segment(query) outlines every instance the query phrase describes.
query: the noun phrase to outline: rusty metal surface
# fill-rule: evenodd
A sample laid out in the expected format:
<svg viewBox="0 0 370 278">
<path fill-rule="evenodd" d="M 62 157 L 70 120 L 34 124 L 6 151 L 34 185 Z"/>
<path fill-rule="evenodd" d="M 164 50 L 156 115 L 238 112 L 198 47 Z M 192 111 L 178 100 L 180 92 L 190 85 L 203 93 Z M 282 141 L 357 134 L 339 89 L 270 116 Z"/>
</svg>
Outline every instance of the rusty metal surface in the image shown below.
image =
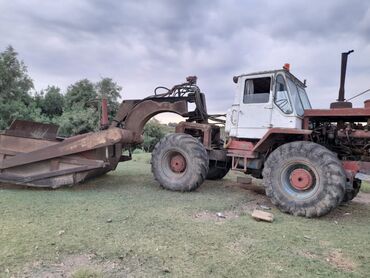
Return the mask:
<svg viewBox="0 0 370 278">
<path fill-rule="evenodd" d="M 256 152 L 264 151 L 271 147 L 272 143 L 277 140 L 285 140 L 290 137 L 293 136 L 309 136 L 312 132 L 312 130 L 303 129 L 283 128 L 271 128 L 258 142 L 254 147 L 253 151 Z"/>
<path fill-rule="evenodd" d="M 346 137 L 355 138 L 365 138 L 370 139 L 370 131 L 365 130 L 361 130 L 357 129 L 353 130 L 352 129 L 347 131 L 342 129 L 337 131 L 337 136 L 339 137 L 348 138 Z"/>
<path fill-rule="evenodd" d="M 71 137 L 58 144 L 33 151 L 16 155 L 6 160 L 0 161 L 0 169 L 4 169 L 44 160 L 63 156 L 82 152 L 107 146 L 113 145 L 116 143 L 131 143 L 133 139 L 133 134 L 129 131 L 116 128 L 106 130 L 94 133 L 89 133 L 82 135 Z"/>
<path fill-rule="evenodd" d="M 120 157 L 120 153 L 115 153 L 116 157 L 106 157 L 107 149 L 112 148 L 112 146 L 97 149 L 75 155 L 59 157 L 18 166 L 1 170 L 0 177 L 0 181 L 4 182 L 41 187 L 49 187 L 56 188 L 65 185 L 71 185 L 76 184 L 88 178 L 100 175 L 114 169 L 119 161 Z M 86 159 L 83 157 L 93 157 L 96 159 Z M 0 160 L 5 158 L 0 155 Z"/>
<path fill-rule="evenodd" d="M 348 118 L 369 118 L 370 116 L 370 108 L 338 108 L 336 109 L 309 109 L 304 111 L 304 117 L 309 118 L 317 117 L 324 118 L 331 118 L 335 117 Z"/>
<path fill-rule="evenodd" d="M 289 178 L 291 184 L 296 190 L 303 191 L 309 189 L 313 184 L 313 177 L 311 172 L 305 169 L 301 168 L 296 168 L 298 169 L 293 170 L 290 175 Z"/>
<path fill-rule="evenodd" d="M 122 145 L 131 143 L 134 138 L 133 133 L 127 130 L 123 130 L 118 128 L 112 128 L 103 131 L 75 136 L 64 140 L 65 141 L 27 138 L 12 136 L 5 134 L 0 134 L 0 181 L 32 186 L 56 188 L 65 185 L 76 184 L 88 178 L 103 174 L 116 168 L 117 164 L 122 160 Z"/>
<path fill-rule="evenodd" d="M 39 123 L 30 121 L 20 120 L 15 120 L 5 132 L 6 135 L 10 135 L 15 136 L 28 138 L 41 139 L 55 140 L 57 136 L 58 128 L 60 128 L 56 125 Z"/>
<path fill-rule="evenodd" d="M 122 155 L 123 149 L 129 149 L 131 144 L 141 143 L 144 125 L 154 116 L 163 112 L 172 112 L 188 118 L 189 121 L 206 122 L 211 116 L 207 114 L 204 96 L 195 83 L 196 79 L 192 77 L 185 83 L 176 86 L 163 95 L 154 95 L 142 100 L 133 100 L 123 101 L 115 118 L 109 127 L 107 100 L 102 98 L 101 131 L 79 135 L 68 138 L 57 138 L 58 126 L 25 121 L 15 121 L 5 133 L 0 134 L 0 182 L 9 182 L 26 185 L 44 187 L 51 187 L 55 188 L 60 186 L 76 184 L 88 178 L 103 174 L 116 168 L 119 162 L 130 160 L 132 155 Z M 219 130 L 205 125 L 203 137 L 206 144 L 210 147 L 214 140 L 219 141 Z M 181 172 L 184 166 L 180 157 L 173 157 L 172 167 Z M 188 112 L 188 103 L 196 103 L 195 111 Z"/>
<path fill-rule="evenodd" d="M 265 136 L 258 141 L 241 140 L 237 138 L 230 138 L 228 142 L 225 144 L 225 148 L 227 151 L 227 156 L 232 158 L 231 168 L 234 170 L 245 172 L 247 171 L 248 165 L 251 162 L 260 160 L 259 155 L 260 152 L 264 152 L 273 146 L 273 144 L 279 141 L 284 142 L 290 138 L 299 136 L 303 140 L 304 136 L 310 135 L 312 132 L 311 130 L 307 130 L 287 128 L 271 128 L 265 135 Z"/>
<path fill-rule="evenodd" d="M 0 133 L 0 148 L 0 152 L 5 151 L 16 154 L 17 153 L 22 153 L 34 151 L 40 149 L 42 149 L 49 146 L 52 146 L 59 143 L 59 141 L 42 140 L 30 138 L 26 138 L 13 136 L 9 136 L 4 134 L 2 136 Z"/>
<path fill-rule="evenodd" d="M 348 171 L 352 172 L 354 174 L 359 173 L 370 174 L 370 162 L 362 161 L 343 161 L 342 163 L 345 170 Z"/>
<path fill-rule="evenodd" d="M 181 173 L 185 171 L 187 165 L 186 160 L 182 154 L 178 153 L 177 153 L 173 155 L 170 160 L 170 167 L 173 172 L 177 173 Z"/>
<path fill-rule="evenodd" d="M 176 126 L 175 133 L 185 133 L 193 136 L 194 137 L 199 139 L 202 143 L 207 151 L 208 155 L 210 161 L 216 161 L 229 163 L 227 162 L 231 159 L 227 155 L 227 151 L 223 145 L 223 141 L 221 141 L 221 132 L 220 127 L 214 124 L 206 124 L 190 122 L 181 122 Z"/>
<path fill-rule="evenodd" d="M 249 162 L 258 160 L 258 152 L 254 151 L 255 147 L 257 143 L 256 141 L 241 140 L 237 138 L 229 138 L 225 145 L 226 153 L 227 157 L 231 158 L 231 169 L 233 170 L 240 171 L 246 173 L 248 166 Z"/>
<path fill-rule="evenodd" d="M 249 142 L 251 141 L 239 140 L 235 138 L 232 138 L 226 143 L 225 148 L 228 149 L 233 150 L 231 149 L 246 151 L 251 151 L 254 149 L 255 143 Z"/>
<path fill-rule="evenodd" d="M 219 132 L 219 127 L 210 124 L 206 124 L 187 122 L 180 122 L 176 127 L 175 132 L 178 133 L 184 133 L 192 135 L 192 136 L 201 138 L 203 144 L 206 149 L 208 150 L 212 149 L 211 147 L 212 143 L 212 139 L 214 140 L 218 140 L 219 142 L 220 137 L 220 133 L 214 135 L 219 137 L 217 138 L 212 138 L 212 131 L 217 128 Z"/>
<path fill-rule="evenodd" d="M 351 50 L 347 52 L 343 52 L 341 55 L 341 67 L 340 82 L 340 86 L 338 94 L 338 98 L 337 101 L 330 104 L 330 108 L 333 109 L 348 108 L 352 108 L 352 103 L 347 101 L 345 101 L 345 85 L 346 73 L 348 56 L 355 50 Z"/>
<path fill-rule="evenodd" d="M 118 127 L 126 118 L 128 114 L 133 108 L 136 104 L 140 102 L 140 100 L 124 100 L 121 104 L 114 119 L 111 124 L 111 127 Z"/>
<path fill-rule="evenodd" d="M 171 103 L 172 102 L 159 102 L 151 100 L 147 100 L 142 102 L 141 102 L 131 109 L 127 114 L 126 118 L 124 122 L 124 129 L 132 131 L 134 135 L 134 141 L 138 143 L 142 142 L 141 136 L 145 125 L 151 118 L 160 113 L 167 112 L 171 112 L 183 116 L 188 113 L 188 108 L 187 101 L 184 100 Z M 121 114 L 125 114 L 123 111 Z"/>
<path fill-rule="evenodd" d="M 109 127 L 108 110 L 108 105 L 107 98 L 105 97 L 103 97 L 101 101 L 101 114 L 100 127 L 101 129 L 105 129 Z"/>
<path fill-rule="evenodd" d="M 120 161 L 127 161 L 132 157 L 122 155 L 123 148 L 131 144 L 142 142 L 143 128 L 147 121 L 155 115 L 162 112 L 172 112 L 182 115 L 188 114 L 187 100 L 173 101 L 159 101 L 145 100 L 140 102 L 134 101 L 124 102 L 117 116 L 124 118 L 122 122 L 116 122 L 107 129 L 97 132 L 79 135 L 64 139 L 57 138 L 57 126 L 24 121 L 15 121 L 10 128 L 0 135 L 0 181 L 32 186 L 56 188 L 65 185 L 73 185 L 92 177 L 100 175 L 115 169 Z M 102 126 L 106 127 L 107 119 L 103 119 Z"/>
<path fill-rule="evenodd" d="M 330 108 L 333 109 L 351 108 L 353 107 L 353 106 L 351 102 L 343 101 L 336 101 L 338 102 L 333 102 L 330 104 Z"/>
<path fill-rule="evenodd" d="M 256 157 L 256 155 L 253 151 L 254 145 L 252 142 L 244 140 L 239 140 L 236 138 L 232 138 L 225 144 L 225 148 L 227 151 L 227 156 L 232 158 L 231 159 L 231 169 L 233 170 L 245 172 L 247 171 L 247 163 L 248 159 L 252 159 Z"/>
<path fill-rule="evenodd" d="M 350 54 L 354 52 L 354 50 L 351 50 L 347 52 L 343 52 L 341 55 L 341 69 L 340 82 L 340 86 L 338 96 L 338 101 L 341 102 L 345 100 L 345 85 L 346 73 L 348 57 Z"/>
</svg>

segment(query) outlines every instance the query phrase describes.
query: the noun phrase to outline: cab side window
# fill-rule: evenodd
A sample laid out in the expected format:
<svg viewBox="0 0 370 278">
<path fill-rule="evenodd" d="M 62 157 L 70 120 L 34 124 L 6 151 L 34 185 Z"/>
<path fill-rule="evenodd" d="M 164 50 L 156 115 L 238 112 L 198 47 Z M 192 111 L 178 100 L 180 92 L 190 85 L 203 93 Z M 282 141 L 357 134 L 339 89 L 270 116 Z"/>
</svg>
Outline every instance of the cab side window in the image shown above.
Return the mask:
<svg viewBox="0 0 370 278">
<path fill-rule="evenodd" d="M 247 79 L 245 82 L 244 92 L 243 99 L 243 103 L 265 103 L 269 102 L 270 91 L 271 83 L 271 78 L 269 77 L 263 77 L 259 78 Z"/>
<path fill-rule="evenodd" d="M 275 93 L 274 103 L 281 109 L 281 111 L 287 114 L 291 114 L 293 112 L 292 107 L 289 100 L 287 88 L 285 81 L 282 75 L 278 75 L 276 78 Z"/>
</svg>

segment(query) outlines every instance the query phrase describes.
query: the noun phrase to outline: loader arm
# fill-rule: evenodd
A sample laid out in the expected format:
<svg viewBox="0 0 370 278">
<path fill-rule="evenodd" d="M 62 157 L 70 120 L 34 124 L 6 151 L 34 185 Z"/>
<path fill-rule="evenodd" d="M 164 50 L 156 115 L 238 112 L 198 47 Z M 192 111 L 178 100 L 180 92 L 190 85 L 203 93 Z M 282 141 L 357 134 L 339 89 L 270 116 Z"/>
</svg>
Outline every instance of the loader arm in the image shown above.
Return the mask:
<svg viewBox="0 0 370 278">
<path fill-rule="evenodd" d="M 146 123 L 154 116 L 160 113 L 167 112 L 172 112 L 184 117 L 188 116 L 188 100 L 184 98 L 185 99 L 164 99 L 148 99 L 143 101 L 137 100 L 133 100 L 123 101 L 118 111 L 116 116 L 111 125 L 110 128 L 119 127 L 123 128 L 123 129 L 132 131 L 134 135 L 134 143 L 142 143 L 142 138 L 143 130 Z"/>
</svg>

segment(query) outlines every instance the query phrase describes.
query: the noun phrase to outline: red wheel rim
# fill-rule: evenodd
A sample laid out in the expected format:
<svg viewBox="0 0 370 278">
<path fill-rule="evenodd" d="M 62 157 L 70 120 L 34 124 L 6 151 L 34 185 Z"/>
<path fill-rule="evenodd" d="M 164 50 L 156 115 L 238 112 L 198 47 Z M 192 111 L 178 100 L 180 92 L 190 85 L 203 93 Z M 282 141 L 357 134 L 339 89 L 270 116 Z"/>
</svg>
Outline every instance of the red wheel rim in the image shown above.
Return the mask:
<svg viewBox="0 0 370 278">
<path fill-rule="evenodd" d="M 291 184 L 295 189 L 300 190 L 305 190 L 309 188 L 313 185 L 313 179 L 312 174 L 308 171 L 304 169 L 300 168 L 299 168 L 292 171 L 289 178 Z"/>
<path fill-rule="evenodd" d="M 186 168 L 186 161 L 184 157 L 180 154 L 179 153 L 171 157 L 170 163 L 170 167 L 173 172 L 180 173 L 184 172 Z"/>
</svg>

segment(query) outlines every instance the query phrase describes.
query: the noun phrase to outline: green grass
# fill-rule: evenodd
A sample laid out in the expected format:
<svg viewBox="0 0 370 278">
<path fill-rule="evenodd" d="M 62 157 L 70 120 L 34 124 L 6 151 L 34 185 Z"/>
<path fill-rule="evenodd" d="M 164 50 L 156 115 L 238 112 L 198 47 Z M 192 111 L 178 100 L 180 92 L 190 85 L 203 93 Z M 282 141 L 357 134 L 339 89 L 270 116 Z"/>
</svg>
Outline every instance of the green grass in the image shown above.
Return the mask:
<svg viewBox="0 0 370 278">
<path fill-rule="evenodd" d="M 71 277 L 74 278 L 99 278 L 103 277 L 103 275 L 102 273 L 95 270 L 92 270 L 87 268 L 83 268 L 78 270 L 73 273 L 72 273 Z"/>
<path fill-rule="evenodd" d="M 233 186 L 233 175 L 222 181 L 207 181 L 194 193 L 177 193 L 161 189 L 150 174 L 149 154 L 136 154 L 133 161 L 121 163 L 117 171 L 78 186 L 56 190 L 29 189 L 4 187 L 0 191 L 0 277 L 19 277 L 28 276 L 39 277 L 43 273 L 55 273 L 62 270 L 73 277 L 210 277 L 368 277 L 370 272 L 370 206 L 354 202 L 340 207 L 330 215 L 317 219 L 308 219 L 290 216 L 272 208 L 276 220 L 272 223 L 256 222 L 246 213 L 241 213 L 246 206 L 259 197 L 249 191 Z M 204 213 L 213 216 L 218 212 L 237 212 L 241 215 L 220 221 L 212 217 L 197 218 L 193 215 Z"/>
<path fill-rule="evenodd" d="M 363 182 L 361 186 L 361 192 L 370 193 L 370 183 L 368 182 Z"/>
</svg>

